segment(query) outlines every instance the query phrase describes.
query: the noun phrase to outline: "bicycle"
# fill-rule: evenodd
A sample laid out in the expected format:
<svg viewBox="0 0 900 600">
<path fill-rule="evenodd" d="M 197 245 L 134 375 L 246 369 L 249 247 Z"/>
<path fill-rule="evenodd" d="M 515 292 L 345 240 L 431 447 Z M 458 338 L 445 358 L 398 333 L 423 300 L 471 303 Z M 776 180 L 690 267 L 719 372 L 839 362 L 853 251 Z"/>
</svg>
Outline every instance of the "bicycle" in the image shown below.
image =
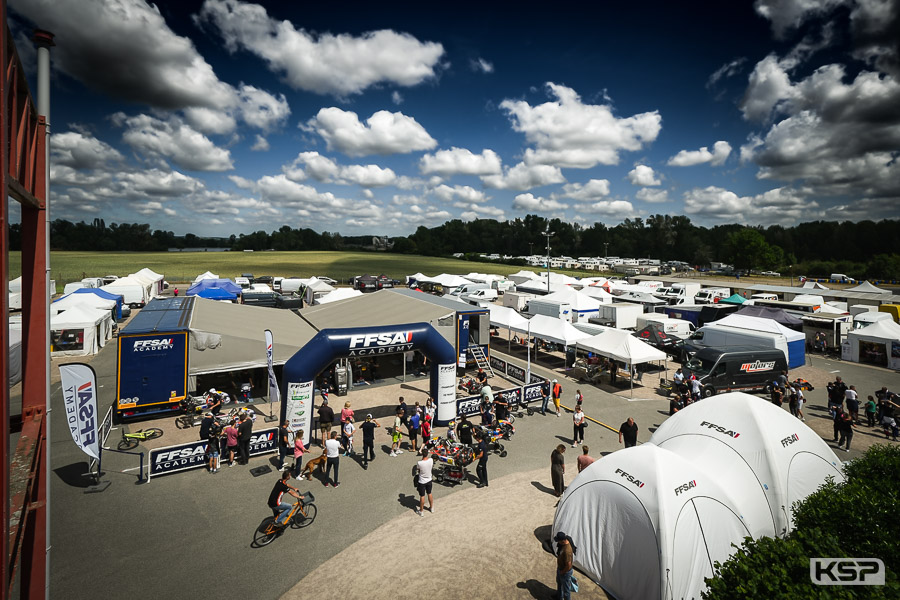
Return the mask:
<svg viewBox="0 0 900 600">
<path fill-rule="evenodd" d="M 315 498 L 311 492 L 306 492 L 295 502 L 283 523 L 277 523 L 276 519 L 280 513 L 279 509 L 273 509 L 273 516 L 264 518 L 254 533 L 254 544 L 258 547 L 268 545 L 290 525 L 293 528 L 303 528 L 312 524 L 317 514 L 317 508 L 314 502 Z"/>
<path fill-rule="evenodd" d="M 132 433 L 126 433 L 123 427 L 122 431 L 122 438 L 117 447 L 120 450 L 129 450 L 138 446 L 139 442 L 158 438 L 163 435 L 163 431 L 160 428 L 152 427 Z"/>
</svg>

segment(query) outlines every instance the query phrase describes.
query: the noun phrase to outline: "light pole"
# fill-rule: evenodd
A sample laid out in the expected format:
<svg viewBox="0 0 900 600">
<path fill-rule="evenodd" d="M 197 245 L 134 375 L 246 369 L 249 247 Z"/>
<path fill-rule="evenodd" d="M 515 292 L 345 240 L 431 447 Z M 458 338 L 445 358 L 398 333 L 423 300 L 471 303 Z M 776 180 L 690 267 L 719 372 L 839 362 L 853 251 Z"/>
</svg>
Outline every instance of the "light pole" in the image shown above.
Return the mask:
<svg viewBox="0 0 900 600">
<path fill-rule="evenodd" d="M 547 289 L 548 295 L 550 292 L 550 267 L 549 263 L 550 259 L 550 236 L 553 235 L 549 228 L 549 223 L 543 235 L 546 236 L 547 240 L 546 250 L 547 254 L 546 264 L 547 268 Z"/>
</svg>

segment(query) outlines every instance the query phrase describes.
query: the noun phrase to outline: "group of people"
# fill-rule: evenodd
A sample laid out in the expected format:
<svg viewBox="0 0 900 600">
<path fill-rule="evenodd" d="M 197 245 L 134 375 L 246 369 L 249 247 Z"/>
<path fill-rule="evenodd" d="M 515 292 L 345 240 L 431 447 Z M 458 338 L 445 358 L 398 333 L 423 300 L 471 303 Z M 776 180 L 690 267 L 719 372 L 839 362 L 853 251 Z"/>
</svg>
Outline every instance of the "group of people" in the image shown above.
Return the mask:
<svg viewBox="0 0 900 600">
<path fill-rule="evenodd" d="M 802 409 L 806 401 L 805 395 L 802 386 L 799 382 L 789 382 L 787 371 L 782 370 L 776 379 L 771 383 L 771 402 L 779 407 L 783 407 L 786 398 L 787 400 L 789 409 L 792 415 L 800 420 L 805 421 Z"/>
<path fill-rule="evenodd" d="M 206 455 L 207 469 L 209 473 L 218 473 L 222 457 L 227 456 L 230 467 L 235 466 L 235 455 L 237 455 L 239 464 L 247 464 L 249 460 L 249 450 L 252 433 L 253 422 L 255 415 L 252 409 L 242 409 L 239 414 L 231 418 L 223 427 L 220 417 L 211 410 L 206 413 L 200 423 L 199 434 L 200 440 L 207 440 Z M 225 447 L 221 448 L 224 440 Z"/>
</svg>

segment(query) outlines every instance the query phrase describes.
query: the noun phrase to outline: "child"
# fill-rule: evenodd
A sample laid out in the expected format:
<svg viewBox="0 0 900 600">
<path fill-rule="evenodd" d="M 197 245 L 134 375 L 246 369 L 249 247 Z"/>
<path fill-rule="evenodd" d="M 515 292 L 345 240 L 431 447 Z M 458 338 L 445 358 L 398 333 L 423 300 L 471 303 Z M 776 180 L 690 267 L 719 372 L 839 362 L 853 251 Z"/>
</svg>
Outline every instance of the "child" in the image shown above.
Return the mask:
<svg viewBox="0 0 900 600">
<path fill-rule="evenodd" d="M 432 427 L 432 419 L 430 415 L 426 414 L 423 421 L 422 426 L 422 447 L 425 448 L 429 442 L 431 437 Z"/>
<path fill-rule="evenodd" d="M 349 456 L 353 454 L 353 435 L 356 428 L 355 427 L 352 420 L 348 419 L 344 424 L 343 428 L 342 441 L 345 451 L 343 456 Z"/>
<path fill-rule="evenodd" d="M 402 423 L 402 416 L 404 412 L 402 408 L 398 407 L 394 421 L 394 424 L 392 430 L 392 446 L 390 454 L 391 458 L 397 456 L 403 451 L 399 447 L 402 437 L 402 433 L 400 428 Z"/>
</svg>

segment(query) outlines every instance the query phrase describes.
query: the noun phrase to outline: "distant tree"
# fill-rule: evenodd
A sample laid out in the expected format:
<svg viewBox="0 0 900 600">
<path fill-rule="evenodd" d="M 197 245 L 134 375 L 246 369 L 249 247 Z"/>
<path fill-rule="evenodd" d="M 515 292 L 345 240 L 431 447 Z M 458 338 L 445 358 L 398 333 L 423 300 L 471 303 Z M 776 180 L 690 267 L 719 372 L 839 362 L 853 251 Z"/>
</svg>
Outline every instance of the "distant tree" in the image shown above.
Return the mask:
<svg viewBox="0 0 900 600">
<path fill-rule="evenodd" d="M 745 227 L 728 235 L 723 246 L 722 258 L 738 269 L 752 269 L 777 265 L 779 260 L 784 257 L 780 251 L 769 245 L 760 231 L 753 228 Z"/>
</svg>

